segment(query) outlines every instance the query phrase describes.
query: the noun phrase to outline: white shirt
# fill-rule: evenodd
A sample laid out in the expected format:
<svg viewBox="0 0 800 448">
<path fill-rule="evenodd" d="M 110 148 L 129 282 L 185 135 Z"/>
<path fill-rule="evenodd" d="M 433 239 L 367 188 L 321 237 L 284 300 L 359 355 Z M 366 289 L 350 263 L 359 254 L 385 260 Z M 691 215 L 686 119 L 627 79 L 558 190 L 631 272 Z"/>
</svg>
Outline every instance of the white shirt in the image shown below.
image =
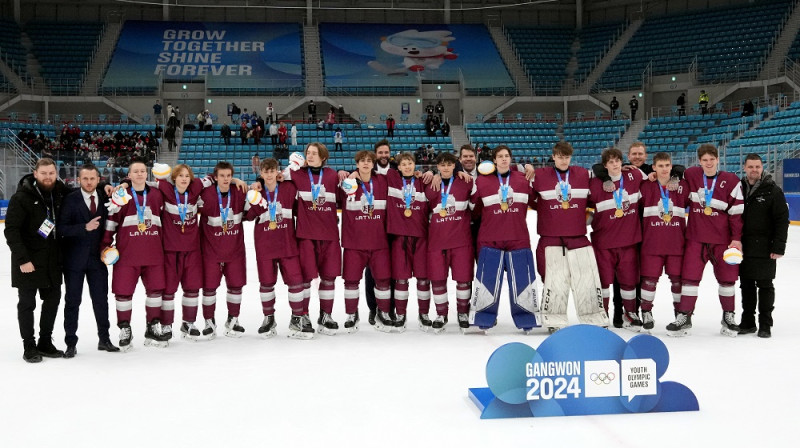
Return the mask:
<svg viewBox="0 0 800 448">
<path fill-rule="evenodd" d="M 95 199 L 95 207 L 99 207 L 97 194 L 95 190 L 94 192 L 88 193 L 82 189 L 81 188 L 81 192 L 88 210 L 91 210 L 91 202 L 90 197 L 94 197 Z"/>
</svg>

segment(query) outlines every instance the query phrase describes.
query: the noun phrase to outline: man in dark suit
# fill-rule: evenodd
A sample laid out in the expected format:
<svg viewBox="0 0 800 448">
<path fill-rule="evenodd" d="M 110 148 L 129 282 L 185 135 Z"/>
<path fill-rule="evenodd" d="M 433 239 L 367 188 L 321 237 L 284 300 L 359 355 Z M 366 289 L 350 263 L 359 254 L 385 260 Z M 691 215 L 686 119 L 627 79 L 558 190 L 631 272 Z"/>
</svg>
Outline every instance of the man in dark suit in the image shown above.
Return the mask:
<svg viewBox="0 0 800 448">
<path fill-rule="evenodd" d="M 83 165 L 79 173 L 80 189 L 71 193 L 64 198 L 59 224 L 64 258 L 65 302 L 64 321 L 66 349 L 64 357 L 71 358 L 76 355 L 77 335 L 79 312 L 82 297 L 84 276 L 87 280 L 98 331 L 98 350 L 112 352 L 116 352 L 120 349 L 112 344 L 109 337 L 108 298 L 108 271 L 106 266 L 101 260 L 100 247 L 108 212 L 104 205 L 108 199 L 104 191 L 97 189 L 100 177 L 97 168 L 92 165 Z"/>
</svg>

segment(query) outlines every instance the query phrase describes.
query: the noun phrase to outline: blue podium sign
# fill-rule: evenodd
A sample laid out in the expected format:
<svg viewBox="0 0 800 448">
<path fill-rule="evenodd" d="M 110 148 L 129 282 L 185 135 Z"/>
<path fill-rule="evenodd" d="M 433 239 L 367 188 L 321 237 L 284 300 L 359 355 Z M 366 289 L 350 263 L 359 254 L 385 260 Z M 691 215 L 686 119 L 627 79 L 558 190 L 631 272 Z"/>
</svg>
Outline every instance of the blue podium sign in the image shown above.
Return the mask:
<svg viewBox="0 0 800 448">
<path fill-rule="evenodd" d="M 560 330 L 549 337 L 536 349 L 522 343 L 509 343 L 498 348 L 489 358 L 486 368 L 487 388 L 469 388 L 469 397 L 480 410 L 482 419 L 528 417 L 562 416 L 687 411 L 699 410 L 698 402 L 693 392 L 683 384 L 660 380 L 669 365 L 669 353 L 662 341 L 650 335 L 637 335 L 627 342 L 608 329 L 587 325 L 576 325 Z"/>
</svg>

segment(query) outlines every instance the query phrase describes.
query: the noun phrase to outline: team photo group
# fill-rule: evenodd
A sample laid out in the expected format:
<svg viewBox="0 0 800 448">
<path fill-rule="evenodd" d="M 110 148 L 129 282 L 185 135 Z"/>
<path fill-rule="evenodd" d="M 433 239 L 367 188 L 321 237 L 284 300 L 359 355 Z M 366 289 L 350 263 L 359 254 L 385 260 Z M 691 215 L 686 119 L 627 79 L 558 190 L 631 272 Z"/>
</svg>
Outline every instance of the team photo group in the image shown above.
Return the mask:
<svg viewBox="0 0 800 448">
<path fill-rule="evenodd" d="M 494 148 L 491 161 L 477 162 L 475 149 L 465 144 L 457 155 L 442 151 L 435 160 L 435 172 L 420 172 L 411 153 L 393 155 L 388 140 L 380 140 L 372 149 L 356 152 L 353 172 L 338 172 L 327 166 L 329 151 L 322 143 L 308 143 L 303 154 L 293 153 L 286 168 L 273 158 L 261 160 L 259 181 L 249 185 L 237 178 L 232 164 L 222 161 L 204 178 L 184 164 L 147 166 L 143 161 L 131 161 L 127 178 L 116 188 L 104 183 L 94 165 L 83 165 L 79 172 L 80 187 L 72 191 L 57 178 L 56 164 L 52 159 L 40 158 L 33 173 L 24 177 L 9 204 L 4 232 L 12 255 L 12 286 L 19 290 L 18 318 L 26 362 L 77 355 L 78 312 L 86 280 L 98 330 L 98 351 L 129 351 L 134 345 L 134 293 L 140 281 L 144 288 L 144 346 L 167 347 L 172 337 L 180 289 L 180 337 L 194 341 L 215 339 L 217 293 L 224 277 L 227 314 L 221 333 L 235 339 L 246 333 L 239 319 L 246 286 L 248 258 L 255 257 L 263 321 L 256 334 L 267 339 L 278 334 L 276 300 L 289 302 L 288 337 L 299 339 L 359 331 L 362 278 L 369 311 L 368 322 L 383 333 L 403 333 L 412 321 L 423 331 L 438 334 L 447 329 L 449 309 L 448 277 L 455 285 L 456 326 L 463 332 L 485 332 L 496 325 L 502 290 L 506 290 L 513 323 L 523 333 L 554 332 L 569 325 L 568 308 L 570 293 L 579 323 L 644 332 L 654 331 L 653 307 L 659 277 L 668 275 L 675 321 L 662 323 L 668 336 L 689 336 L 703 270 L 710 263 L 719 286 L 721 334 L 732 336 L 751 333 L 771 337 L 776 260 L 784 254 L 789 222 L 784 194 L 767 173 L 758 154 L 745 157 L 743 179 L 719 169 L 718 148 L 704 143 L 697 151 L 698 167 L 674 166 L 669 153 L 656 153 L 648 165 L 645 144 L 633 143 L 626 154 L 615 148 L 606 149 L 591 171 L 571 164 L 573 147 L 564 141 L 554 144 L 551 161 L 543 167 L 515 165 L 511 149 L 502 144 Z M 53 345 L 53 334 L 64 280 L 65 352 Z M 118 347 L 111 341 L 108 305 L 109 270 L 112 264 L 111 286 L 119 331 Z M 337 277 L 342 277 L 345 318 L 341 326 L 333 317 Z M 246 253 L 244 221 L 253 221 L 255 253 Z M 308 312 L 315 279 L 319 313 L 314 326 Z M 532 249 L 528 212 L 534 211 L 538 244 Z M 735 281 L 741 281 L 741 318 L 736 320 Z M 37 343 L 34 316 L 37 292 L 42 303 Z M 408 302 L 416 297 L 416 311 Z M 537 293 L 537 275 L 543 285 Z"/>
</svg>

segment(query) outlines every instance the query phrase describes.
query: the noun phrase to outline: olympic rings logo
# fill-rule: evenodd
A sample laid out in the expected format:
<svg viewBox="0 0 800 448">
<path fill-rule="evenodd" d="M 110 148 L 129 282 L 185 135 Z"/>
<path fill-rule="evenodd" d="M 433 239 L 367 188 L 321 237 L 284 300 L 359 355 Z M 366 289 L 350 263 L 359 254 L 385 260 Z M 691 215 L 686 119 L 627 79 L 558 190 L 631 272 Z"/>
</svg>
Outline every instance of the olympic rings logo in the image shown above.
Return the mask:
<svg viewBox="0 0 800 448">
<path fill-rule="evenodd" d="M 609 384 L 615 379 L 615 375 L 612 371 L 607 373 L 602 373 L 598 374 L 594 373 L 589 376 L 591 381 L 598 385 L 605 384 Z"/>
</svg>

